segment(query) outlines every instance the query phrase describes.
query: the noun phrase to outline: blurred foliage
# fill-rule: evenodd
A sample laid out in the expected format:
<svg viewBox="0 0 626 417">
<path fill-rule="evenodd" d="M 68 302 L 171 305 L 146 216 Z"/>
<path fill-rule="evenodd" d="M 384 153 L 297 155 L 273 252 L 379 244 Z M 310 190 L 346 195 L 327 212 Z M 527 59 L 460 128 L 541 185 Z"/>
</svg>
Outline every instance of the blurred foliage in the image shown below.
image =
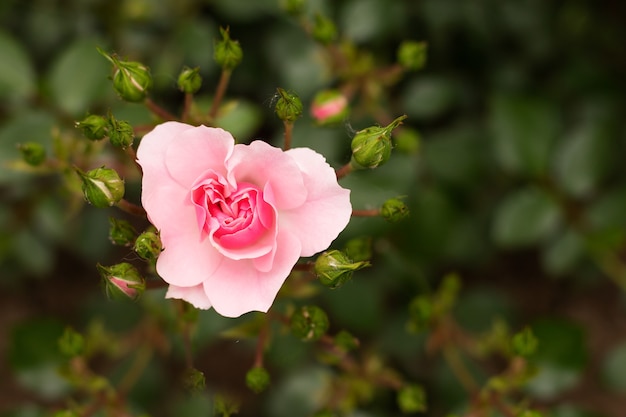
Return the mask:
<svg viewBox="0 0 626 417">
<path fill-rule="evenodd" d="M 1 335 L 0 417 L 63 415 L 98 416 L 240 415 L 303 416 L 319 415 L 394 416 L 403 411 L 442 416 L 498 416 L 612 417 L 623 414 L 626 367 L 623 292 L 626 288 L 626 173 L 620 160 L 626 149 L 626 56 L 624 52 L 626 8 L 621 2 L 517 0 L 284 0 L 129 0 L 4 0 L 0 5 L 0 323 Z M 293 146 L 308 146 L 322 153 L 337 169 L 349 161 L 351 136 L 378 121 L 378 114 L 407 115 L 403 128 L 410 143 L 398 141 L 389 161 L 374 171 L 355 171 L 341 181 L 351 191 L 354 209 L 370 209 L 403 195 L 411 216 L 392 225 L 379 218 L 355 217 L 334 245 L 341 249 L 353 239 L 371 238 L 372 264 L 335 291 L 304 279 L 289 279 L 283 290 L 293 301 L 277 300 L 277 310 L 292 312 L 313 300 L 325 310 L 331 327 L 315 344 L 300 342 L 280 319 L 271 323 L 255 313 L 230 321 L 210 311 L 188 312 L 182 304 L 165 301 L 161 290 L 149 290 L 138 304 L 105 300 L 94 264 L 137 259 L 129 247 L 113 247 L 108 240 L 109 216 L 126 219 L 140 232 L 149 225 L 114 210 L 85 206 L 72 166 L 31 166 L 20 160 L 19 144 L 40 143 L 48 155 L 88 170 L 106 164 L 124 173 L 127 199 L 139 201 L 139 177 L 121 151 L 81 137 L 73 124 L 91 114 L 112 114 L 138 127 L 156 123 L 146 107 L 121 101 L 110 86 L 111 66 L 96 50 L 100 48 L 149 66 L 154 80 L 150 97 L 170 112 L 181 113 L 185 98 L 175 85 L 183 67 L 198 68 L 204 83 L 195 97 L 195 114 L 208 114 L 221 70 L 211 57 L 220 27 L 228 27 L 243 49 L 242 62 L 233 72 L 217 123 L 243 142 L 260 137 L 280 147 L 284 126 L 272 113 L 277 86 L 297 93 L 304 106 L 303 117 L 294 124 Z M 344 125 L 318 128 L 307 112 L 315 93 L 355 78 L 363 90 Z M 426 66 L 387 83 L 365 75 L 394 64 L 398 47 L 407 39 L 428 44 Z M 330 69 L 327 48 L 309 36 L 302 17 L 330 19 L 337 26 L 337 46 L 354 64 L 342 73 Z M 260 350 L 272 383 L 258 396 L 246 388 L 246 376 Z M 528 355 L 515 354 L 523 328 L 538 342 Z M 351 353 L 336 341 L 344 328 L 353 334 L 358 346 Z M 82 347 L 68 356 L 67 324 Z M 284 6 L 303 3 L 303 16 L 289 16 Z M 193 374 L 196 393 L 185 391 Z"/>
</svg>

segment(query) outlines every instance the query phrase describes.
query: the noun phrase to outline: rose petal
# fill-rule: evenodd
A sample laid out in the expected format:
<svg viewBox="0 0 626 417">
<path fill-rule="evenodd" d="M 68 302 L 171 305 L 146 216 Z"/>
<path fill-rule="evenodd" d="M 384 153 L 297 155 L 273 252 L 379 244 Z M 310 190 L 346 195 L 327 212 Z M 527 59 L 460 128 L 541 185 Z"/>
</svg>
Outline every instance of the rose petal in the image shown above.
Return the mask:
<svg viewBox="0 0 626 417">
<path fill-rule="evenodd" d="M 205 292 L 202 284 L 190 287 L 181 287 L 170 285 L 164 298 L 173 299 L 181 299 L 191 304 L 198 309 L 207 309 L 211 308 L 211 304 Z"/>
<path fill-rule="evenodd" d="M 254 141 L 248 145 L 236 144 L 232 155 L 227 163 L 229 170 L 228 178 L 231 183 L 238 182 L 248 182 L 254 184 L 262 189 L 269 185 L 273 190 L 273 204 L 278 210 L 287 209 L 299 206 L 305 201 L 307 193 L 300 170 L 294 160 L 286 155 L 282 150 L 274 147 L 262 141 Z"/>
<path fill-rule="evenodd" d="M 229 133 L 219 128 L 211 128 L 204 126 L 199 126 L 180 133 L 166 150 L 165 163 L 170 174 L 182 186 L 189 188 L 199 176 L 209 169 L 226 177 L 225 160 L 231 155 L 234 145 L 234 139 Z"/>
<path fill-rule="evenodd" d="M 301 206 L 280 213 L 280 227 L 288 230 L 299 238 L 302 245 L 302 256 L 311 256 L 327 248 L 349 222 L 352 211 L 350 200 L 350 190 L 342 188 L 337 182 L 335 171 L 325 160 L 323 156 L 308 148 L 294 148 L 285 153 L 292 157 L 303 173 L 304 185 L 308 192 L 306 200 Z"/>
<path fill-rule="evenodd" d="M 212 276 L 204 282 L 204 289 L 215 310 L 221 315 L 229 317 L 237 317 L 250 311 L 258 311 L 267 312 L 271 306 L 280 288 L 300 256 L 300 244 L 297 238 L 285 230 L 277 236 L 276 251 L 272 271 L 263 272 L 256 269 L 251 260 L 243 260 L 237 261 L 225 259 Z"/>
</svg>

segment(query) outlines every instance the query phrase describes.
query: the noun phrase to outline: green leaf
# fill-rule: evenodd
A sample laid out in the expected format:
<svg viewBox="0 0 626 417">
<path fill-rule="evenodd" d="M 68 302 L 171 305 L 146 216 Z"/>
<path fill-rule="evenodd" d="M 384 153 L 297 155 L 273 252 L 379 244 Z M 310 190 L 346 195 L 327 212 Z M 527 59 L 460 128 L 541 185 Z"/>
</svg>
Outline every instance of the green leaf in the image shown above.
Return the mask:
<svg viewBox="0 0 626 417">
<path fill-rule="evenodd" d="M 111 72 L 111 64 L 98 55 L 96 48 L 100 43 L 94 39 L 79 39 L 67 47 L 58 57 L 54 63 L 48 75 L 51 98 L 61 109 L 75 116 L 84 115 L 98 101 L 112 95 L 106 92 L 111 91 L 108 78 Z"/>
<path fill-rule="evenodd" d="M 621 343 L 610 351 L 604 360 L 602 367 L 602 375 L 603 379 L 611 390 L 617 391 L 622 393 L 626 392 L 626 343 Z"/>
<path fill-rule="evenodd" d="M 459 86 L 454 80 L 440 76 L 426 76 L 420 77 L 409 83 L 404 91 L 404 105 L 407 114 L 410 118 L 431 119 L 441 116 L 450 110 L 456 104 L 459 93 Z"/>
<path fill-rule="evenodd" d="M 53 363 L 59 363 L 63 357 L 58 348 L 58 341 L 64 330 L 64 326 L 56 320 L 47 318 L 39 318 L 21 323 L 15 327 L 11 333 L 9 341 L 9 352 L 8 357 L 10 363 L 14 369 L 21 370 L 37 368 Z"/>
<path fill-rule="evenodd" d="M 537 188 L 527 188 L 515 191 L 504 199 L 496 209 L 495 218 L 492 229 L 492 235 L 496 243 L 504 247 L 516 247 L 536 244 L 548 237 L 556 230 L 561 220 L 561 214 L 558 206 L 552 197 L 545 192 Z"/>
<path fill-rule="evenodd" d="M 501 95 L 494 98 L 491 103 L 489 122 L 493 138 L 494 151 L 497 161 L 503 169 L 509 172 L 533 176 L 539 176 L 547 171 L 550 154 L 560 129 L 559 115 L 555 106 L 547 100 L 531 97 Z"/>
<path fill-rule="evenodd" d="M 21 101 L 25 100 L 35 93 L 36 86 L 36 75 L 30 58 L 21 44 L 4 32 L 0 32 L 0 58 L 0 98 L 4 99 Z"/>
<path fill-rule="evenodd" d="M 568 230 L 550 243 L 548 247 L 543 251 L 542 256 L 543 264 L 547 271 L 553 274 L 562 274 L 571 271 L 585 255 L 585 240 L 579 233 L 573 230 Z"/>
</svg>

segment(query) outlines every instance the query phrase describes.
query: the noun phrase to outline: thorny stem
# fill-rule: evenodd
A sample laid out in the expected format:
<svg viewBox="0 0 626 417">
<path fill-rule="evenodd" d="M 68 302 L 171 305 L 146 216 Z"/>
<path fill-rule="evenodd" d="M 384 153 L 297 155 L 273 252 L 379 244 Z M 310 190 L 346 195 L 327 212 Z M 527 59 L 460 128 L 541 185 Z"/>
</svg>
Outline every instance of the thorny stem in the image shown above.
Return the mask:
<svg viewBox="0 0 626 417">
<path fill-rule="evenodd" d="M 125 199 L 121 199 L 116 205 L 118 208 L 127 213 L 137 216 L 141 217 L 145 217 L 146 215 L 146 211 L 141 206 L 131 203 Z"/>
<path fill-rule="evenodd" d="M 209 119 L 214 120 L 217 115 L 219 107 L 224 96 L 226 90 L 229 83 L 230 77 L 232 73 L 232 70 L 223 69 L 218 84 L 215 96 L 213 102 L 209 111 Z"/>
<path fill-rule="evenodd" d="M 336 175 L 337 179 L 340 179 L 344 177 L 350 173 L 353 169 L 352 165 L 350 162 L 345 165 L 337 170 L 336 171 Z"/>
<path fill-rule="evenodd" d="M 158 117 L 165 121 L 172 120 L 177 120 L 177 117 L 170 113 L 166 110 L 158 105 L 148 97 L 144 101 L 144 103 L 149 110 Z"/>
<path fill-rule="evenodd" d="M 373 217 L 380 216 L 380 209 L 368 209 L 364 210 L 353 210 L 352 212 L 352 216 L 363 217 Z"/>
<path fill-rule="evenodd" d="M 293 122 L 288 121 L 284 121 L 284 126 L 285 130 L 284 137 L 284 149 L 285 151 L 291 149 L 292 135 L 294 125 Z"/>
</svg>

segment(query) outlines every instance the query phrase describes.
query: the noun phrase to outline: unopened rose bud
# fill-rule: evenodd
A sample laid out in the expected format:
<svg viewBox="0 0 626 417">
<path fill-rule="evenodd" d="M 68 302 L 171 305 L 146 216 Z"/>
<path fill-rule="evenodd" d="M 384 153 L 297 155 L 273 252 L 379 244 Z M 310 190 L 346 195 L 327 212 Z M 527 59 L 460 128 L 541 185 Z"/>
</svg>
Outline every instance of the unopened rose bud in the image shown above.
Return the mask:
<svg viewBox="0 0 626 417">
<path fill-rule="evenodd" d="M 294 93 L 278 87 L 277 91 L 278 97 L 275 106 L 275 111 L 279 119 L 280 119 L 286 122 L 292 122 L 301 117 L 303 109 L 302 103 L 298 96 Z"/>
<path fill-rule="evenodd" d="M 19 144 L 18 148 L 24 161 L 29 165 L 34 166 L 39 166 L 45 161 L 46 157 L 46 153 L 45 149 L 41 144 L 33 142 L 27 142 L 29 143 Z"/>
<path fill-rule="evenodd" d="M 398 49 L 397 58 L 399 63 L 408 70 L 418 70 L 423 68 L 426 62 L 427 54 L 427 45 L 425 42 L 407 41 L 403 41 Z"/>
<path fill-rule="evenodd" d="M 220 32 L 222 36 L 222 40 L 215 43 L 214 60 L 225 70 L 233 70 L 241 61 L 243 57 L 243 53 L 238 41 L 230 39 L 229 28 L 220 28 Z"/>
<path fill-rule="evenodd" d="M 354 271 L 361 269 L 370 265 L 368 261 L 355 262 L 344 253 L 338 250 L 330 250 L 319 255 L 315 261 L 314 270 L 321 283 L 326 286 L 332 288 L 337 288 L 349 281 L 352 277 Z"/>
<path fill-rule="evenodd" d="M 407 116 L 400 116 L 386 127 L 372 126 L 357 132 L 351 143 L 354 161 L 360 166 L 366 168 L 375 168 L 385 163 L 390 157 L 392 148 L 391 133 Z"/>
<path fill-rule="evenodd" d="M 124 195 L 124 183 L 115 170 L 102 167 L 84 173 L 78 169 L 77 172 L 83 181 L 82 188 L 85 198 L 89 203 L 96 207 L 101 208 L 109 207 L 120 201 Z"/>
<path fill-rule="evenodd" d="M 314 306 L 304 306 L 294 312 L 290 322 L 292 334 L 304 341 L 315 341 L 320 339 L 325 334 L 329 327 L 328 317 L 324 311 L 318 307 Z"/>
<path fill-rule="evenodd" d="M 282 4 L 286 12 L 291 15 L 296 16 L 301 15 L 304 10 L 306 4 L 306 0 L 283 0 Z"/>
<path fill-rule="evenodd" d="M 145 98 L 149 89 L 152 85 L 152 77 L 148 67 L 139 62 L 129 61 L 121 61 L 114 55 L 110 55 L 99 49 L 97 50 L 114 65 L 113 84 L 115 90 L 122 99 L 131 102 L 140 102 Z"/>
<path fill-rule="evenodd" d="M 336 26 L 333 21 L 326 17 L 320 14 L 316 14 L 314 24 L 312 30 L 312 35 L 314 39 L 321 43 L 325 45 L 329 44 L 335 40 L 337 36 L 337 30 Z"/>
<path fill-rule="evenodd" d="M 390 222 L 397 222 L 406 218 L 409 214 L 408 208 L 404 202 L 397 198 L 393 198 L 384 202 L 381 208 L 380 215 L 386 220 Z"/>
<path fill-rule="evenodd" d="M 412 331 L 421 332 L 428 329 L 434 316 L 434 309 L 433 304 L 430 298 L 424 295 L 419 295 L 412 300 L 409 305 L 410 326 Z"/>
<path fill-rule="evenodd" d="M 162 246 L 160 238 L 156 232 L 150 231 L 146 231 L 139 235 L 136 240 L 133 249 L 141 258 L 147 261 L 155 261 L 158 257 L 162 250 Z"/>
<path fill-rule="evenodd" d="M 311 105 L 311 115 L 319 125 L 328 125 L 340 122 L 344 120 L 348 113 L 348 101 L 346 97 L 337 90 L 325 90 L 316 94 Z"/>
<path fill-rule="evenodd" d="M 84 353 L 86 343 L 85 342 L 85 338 L 79 333 L 70 327 L 66 327 L 62 335 L 58 341 L 59 350 L 66 356 L 71 357 L 79 356 Z"/>
<path fill-rule="evenodd" d="M 142 294 L 145 289 L 145 282 L 143 278 L 133 265 L 125 262 L 108 267 L 98 264 L 97 268 L 103 280 L 107 296 L 112 299 L 128 299 L 135 300 Z"/>
<path fill-rule="evenodd" d="M 189 94 L 193 94 L 197 92 L 200 88 L 202 84 L 202 78 L 199 73 L 199 67 L 193 68 L 189 68 L 185 67 L 181 72 L 178 78 L 178 88 L 184 93 Z"/>
<path fill-rule="evenodd" d="M 109 233 L 109 238 L 112 243 L 119 246 L 131 246 L 136 239 L 137 232 L 133 226 L 129 222 L 125 220 L 121 220 L 111 217 L 109 220 L 110 224 Z"/>
<path fill-rule="evenodd" d="M 107 118 L 102 116 L 96 115 L 89 115 L 84 119 L 75 123 L 75 127 L 81 130 L 84 136 L 91 140 L 100 140 L 107 136 L 108 136 L 109 123 Z"/>
<path fill-rule="evenodd" d="M 426 395 L 424 389 L 418 385 L 412 384 L 404 387 L 398 392 L 397 400 L 399 408 L 405 413 L 412 413 L 425 412 L 427 409 Z"/>
<path fill-rule="evenodd" d="M 260 393 L 266 389 L 269 385 L 270 381 L 270 376 L 266 369 L 262 367 L 254 367 L 247 372 L 246 377 L 246 385 L 255 393 Z"/>
<path fill-rule="evenodd" d="M 532 355 L 536 350 L 538 346 L 539 342 L 535 336 L 530 328 L 526 327 L 526 328 L 519 332 L 514 335 L 512 339 L 512 347 L 514 354 L 525 357 Z"/>
<path fill-rule="evenodd" d="M 334 341 L 336 346 L 345 351 L 350 351 L 356 349 L 359 345 L 359 340 L 347 331 L 342 330 L 334 337 Z"/>
<path fill-rule="evenodd" d="M 109 139 L 112 145 L 125 149 L 133 144 L 134 138 L 134 131 L 132 127 L 129 122 L 121 120 L 117 120 L 112 117 L 110 117 Z"/>
<path fill-rule="evenodd" d="M 200 392 L 205 389 L 206 383 L 206 379 L 204 373 L 199 370 L 195 368 L 188 368 L 185 372 L 183 376 L 183 384 L 186 389 L 191 392 Z"/>
</svg>

